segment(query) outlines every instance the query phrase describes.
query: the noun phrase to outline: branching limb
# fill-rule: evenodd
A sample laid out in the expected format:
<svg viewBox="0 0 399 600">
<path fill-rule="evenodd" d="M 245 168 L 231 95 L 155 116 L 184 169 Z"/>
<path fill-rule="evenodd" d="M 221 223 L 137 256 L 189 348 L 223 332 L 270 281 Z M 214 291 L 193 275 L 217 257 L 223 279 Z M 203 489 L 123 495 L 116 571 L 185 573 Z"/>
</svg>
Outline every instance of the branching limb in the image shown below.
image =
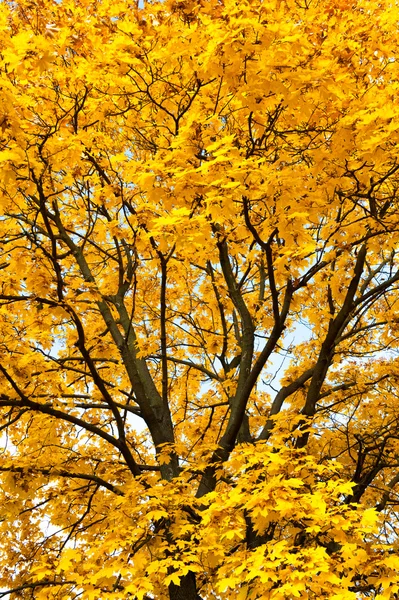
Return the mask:
<svg viewBox="0 0 399 600">
<path fill-rule="evenodd" d="M 342 306 L 335 318 L 331 319 L 326 337 L 322 344 L 318 358 L 309 387 L 305 404 L 301 413 L 307 417 L 313 417 L 315 413 L 316 405 L 319 398 L 320 392 L 332 360 L 334 352 L 336 341 L 341 334 L 346 325 L 355 305 L 354 298 L 359 285 L 365 263 L 367 250 L 366 245 L 363 245 L 359 250 L 352 279 L 350 283 Z M 297 448 L 304 447 L 307 443 L 309 436 L 309 432 L 307 431 L 297 439 Z"/>
<path fill-rule="evenodd" d="M 60 587 L 66 585 L 76 585 L 76 582 L 71 580 L 62 581 L 46 580 L 40 580 L 42 581 L 22 584 L 21 586 L 3 591 L 0 591 L 0 598 L 3 598 L 9 595 L 26 590 L 30 589 L 32 590 L 36 588 L 54 586 L 58 586 Z"/>
<path fill-rule="evenodd" d="M 51 477 L 57 477 L 59 476 L 68 478 L 85 480 L 94 482 L 99 486 L 103 487 L 115 494 L 121 496 L 125 496 L 122 490 L 98 476 L 93 474 L 77 473 L 70 472 L 64 469 L 60 469 L 56 467 L 54 469 L 36 468 L 35 467 L 29 468 L 18 467 L 0 467 L 0 472 L 6 472 L 19 473 L 23 475 L 29 472 L 30 474 L 37 473 Z"/>
<path fill-rule="evenodd" d="M 281 388 L 274 399 L 270 410 L 268 419 L 258 438 L 260 440 L 267 440 L 270 436 L 274 425 L 274 421 L 271 417 L 279 413 L 285 400 L 303 386 L 313 375 L 315 366 L 306 371 L 294 381 L 288 385 Z"/>
</svg>

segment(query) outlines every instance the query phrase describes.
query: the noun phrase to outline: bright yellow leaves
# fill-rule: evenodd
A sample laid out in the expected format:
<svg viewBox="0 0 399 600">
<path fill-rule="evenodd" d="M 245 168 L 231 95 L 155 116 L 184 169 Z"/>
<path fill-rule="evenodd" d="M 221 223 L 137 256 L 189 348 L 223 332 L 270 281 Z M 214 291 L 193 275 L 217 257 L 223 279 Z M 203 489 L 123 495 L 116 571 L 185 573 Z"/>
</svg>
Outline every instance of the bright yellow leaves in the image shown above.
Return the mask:
<svg viewBox="0 0 399 600">
<path fill-rule="evenodd" d="M 381 571 L 382 565 L 372 557 L 374 552 L 371 544 L 365 544 L 367 536 L 376 531 L 377 514 L 372 508 L 363 515 L 353 507 L 341 505 L 340 498 L 351 491 L 352 486 L 340 479 L 333 464 L 322 466 L 314 464 L 311 458 L 300 454 L 271 451 L 262 445 L 256 447 L 242 447 L 239 454 L 232 457 L 231 465 L 236 475 L 242 469 L 236 485 L 222 487 L 214 494 L 204 513 L 202 525 L 211 529 L 206 534 L 211 554 L 220 556 L 219 567 L 212 561 L 218 592 L 229 597 L 268 598 L 317 597 L 326 593 L 335 597 L 351 597 L 352 592 L 344 592 L 344 587 L 350 584 L 353 574 L 369 565 L 373 560 L 373 569 Z M 241 513 L 241 518 L 250 515 L 258 534 L 273 531 L 273 538 L 252 551 L 239 546 L 243 523 L 238 517 Z M 232 553 L 226 547 L 224 557 L 219 539 L 231 540 Z M 248 596 L 238 591 L 244 583 Z M 227 537 L 223 532 L 226 527 L 230 533 Z M 301 472 L 303 479 L 294 476 Z"/>
<path fill-rule="evenodd" d="M 299 2 L 218 0 L 143 2 L 74 0 L 0 3 L 0 532 L 0 586 L 19 599 L 146 600 L 260 600 L 392 598 L 398 592 L 397 505 L 399 438 L 398 415 L 399 145 L 397 9 L 388 0 Z"/>
</svg>

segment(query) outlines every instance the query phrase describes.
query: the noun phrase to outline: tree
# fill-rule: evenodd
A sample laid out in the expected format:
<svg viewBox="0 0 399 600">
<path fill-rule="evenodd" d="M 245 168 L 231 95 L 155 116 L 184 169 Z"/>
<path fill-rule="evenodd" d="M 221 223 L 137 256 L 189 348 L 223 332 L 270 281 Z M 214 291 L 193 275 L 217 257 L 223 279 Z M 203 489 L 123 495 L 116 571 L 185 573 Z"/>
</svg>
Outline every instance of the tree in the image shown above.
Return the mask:
<svg viewBox="0 0 399 600">
<path fill-rule="evenodd" d="M 24 599 L 243 600 L 397 598 L 399 593 L 398 522 L 399 450 L 399 298 L 399 174 L 398 39 L 397 4 L 381 0 L 264 0 L 168 0 L 135 5 L 124 0 L 15 0 L 1 3 L 0 298 L 0 459 L 1 597 Z"/>
</svg>

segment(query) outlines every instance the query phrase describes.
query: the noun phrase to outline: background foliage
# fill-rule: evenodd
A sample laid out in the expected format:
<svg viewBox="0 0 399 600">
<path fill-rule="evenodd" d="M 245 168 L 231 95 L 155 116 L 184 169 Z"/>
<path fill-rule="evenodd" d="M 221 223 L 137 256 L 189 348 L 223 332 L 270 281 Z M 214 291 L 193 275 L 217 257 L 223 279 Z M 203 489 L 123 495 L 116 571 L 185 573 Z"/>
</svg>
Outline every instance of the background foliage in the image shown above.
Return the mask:
<svg viewBox="0 0 399 600">
<path fill-rule="evenodd" d="M 399 585 L 397 489 L 399 479 L 398 330 L 398 5 L 377 0 L 217 0 L 146 2 L 144 8 L 126 0 L 17 0 L 0 3 L 0 255 L 0 393 L 1 597 L 46 599 L 227 600 L 398 598 Z"/>
</svg>

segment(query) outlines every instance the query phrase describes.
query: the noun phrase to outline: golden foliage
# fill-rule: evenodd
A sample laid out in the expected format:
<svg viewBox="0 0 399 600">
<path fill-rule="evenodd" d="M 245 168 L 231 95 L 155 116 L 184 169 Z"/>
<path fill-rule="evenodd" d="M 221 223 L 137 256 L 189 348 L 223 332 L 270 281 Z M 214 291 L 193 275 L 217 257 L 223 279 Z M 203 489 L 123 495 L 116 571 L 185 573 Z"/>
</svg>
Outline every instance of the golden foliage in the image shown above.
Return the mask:
<svg viewBox="0 0 399 600">
<path fill-rule="evenodd" d="M 18 0 L 0 3 L 0 441 L 0 596 L 14 599 L 257 600 L 397 598 L 399 593 L 398 522 L 399 446 L 398 363 L 399 202 L 398 5 L 384 0 L 245 0 L 154 1 Z"/>
</svg>

